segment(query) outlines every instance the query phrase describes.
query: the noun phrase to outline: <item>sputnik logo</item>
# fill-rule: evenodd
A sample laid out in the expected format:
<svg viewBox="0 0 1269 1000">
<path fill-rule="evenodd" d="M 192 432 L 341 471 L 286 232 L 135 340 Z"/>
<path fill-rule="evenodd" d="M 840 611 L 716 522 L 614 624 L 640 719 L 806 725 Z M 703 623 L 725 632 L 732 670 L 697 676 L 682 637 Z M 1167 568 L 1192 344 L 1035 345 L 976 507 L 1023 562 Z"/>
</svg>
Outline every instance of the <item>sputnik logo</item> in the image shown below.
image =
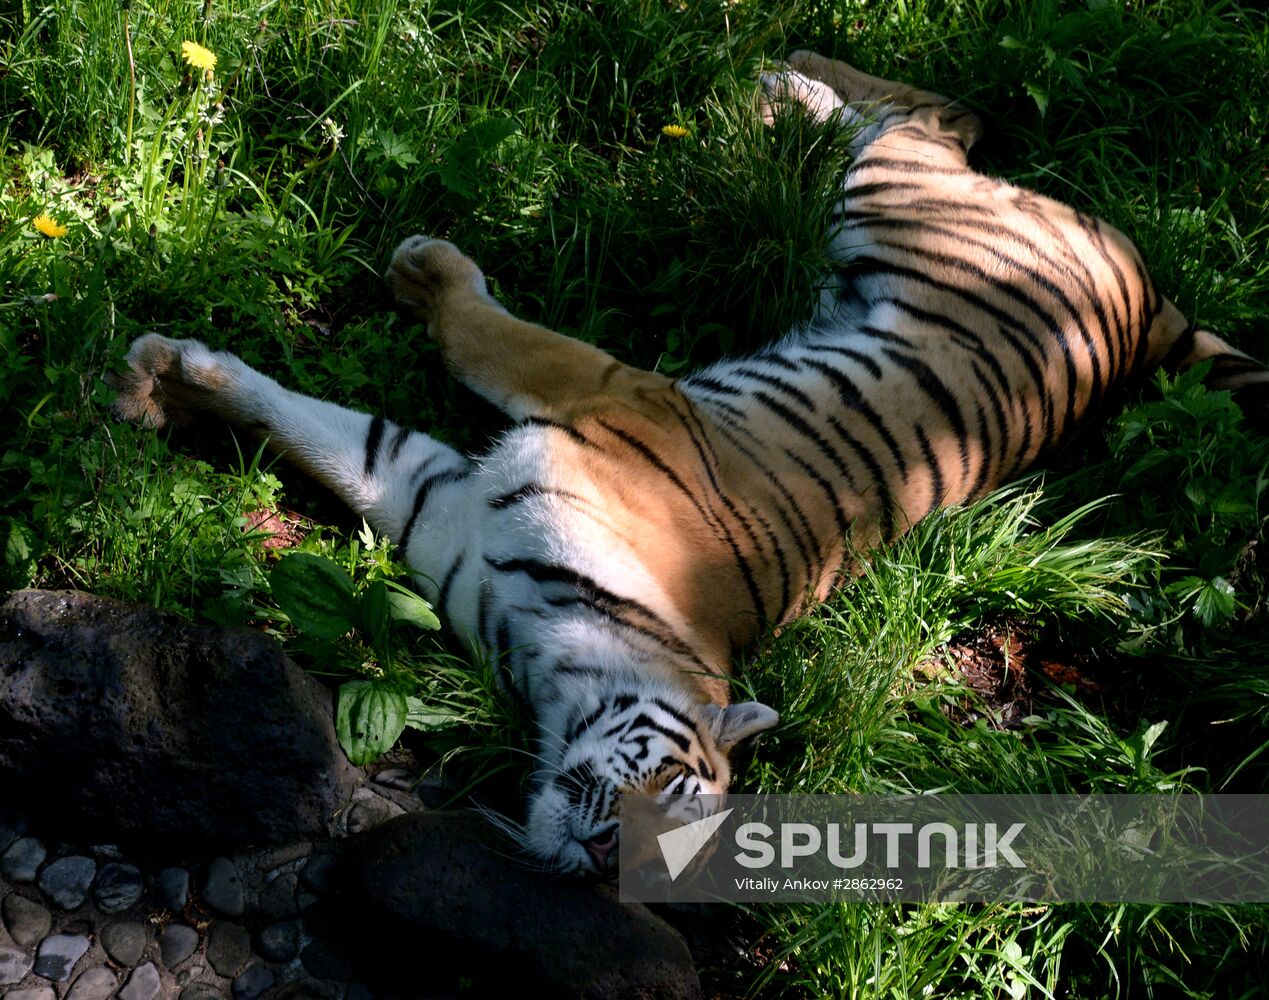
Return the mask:
<svg viewBox="0 0 1269 1000">
<path fill-rule="evenodd" d="M 734 809 L 730 808 L 719 813 L 658 835 L 657 840 L 667 867 L 671 882 L 677 878 L 721 826 Z"/>
</svg>

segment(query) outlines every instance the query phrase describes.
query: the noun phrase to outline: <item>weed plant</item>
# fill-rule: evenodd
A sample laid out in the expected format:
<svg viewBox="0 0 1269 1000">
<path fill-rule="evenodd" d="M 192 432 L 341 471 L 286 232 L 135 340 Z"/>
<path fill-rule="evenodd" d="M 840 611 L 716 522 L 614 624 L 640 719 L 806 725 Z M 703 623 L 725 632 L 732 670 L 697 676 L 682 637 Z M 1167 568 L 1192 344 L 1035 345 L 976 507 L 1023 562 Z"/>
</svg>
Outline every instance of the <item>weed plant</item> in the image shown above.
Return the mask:
<svg viewBox="0 0 1269 1000">
<path fill-rule="evenodd" d="M 827 209 L 845 164 L 840 137 L 793 119 L 759 125 L 755 79 L 762 65 L 801 45 L 965 99 L 988 123 L 977 164 L 1106 218 L 1135 239 L 1159 284 L 1183 311 L 1263 359 L 1269 217 L 1269 24 L 1257 3 L 1186 0 L 939 0 L 800 2 L 625 0 L 516 5 L 477 0 L 169 3 L 165 0 L 14 0 L 0 14 L 0 588 L 70 585 L 172 609 L 191 617 L 292 631 L 268 584 L 275 562 L 257 513 L 300 509 L 318 524 L 302 545 L 348 571 L 359 594 L 400 575 L 382 541 L 364 537 L 298 476 L 210 425 L 164 436 L 111 421 L 105 380 L 133 338 L 151 329 L 227 347 L 289 384 L 477 448 L 499 425 L 446 376 L 423 333 L 389 311 L 379 275 L 395 242 L 415 231 L 447 236 L 474 255 L 513 311 L 670 374 L 760 344 L 809 312 L 822 268 Z M 1035 477 L 969 509 L 939 513 L 871 562 L 856 585 L 751 653 L 738 682 L 784 713 L 738 778 L 742 788 L 788 791 L 1265 791 L 1269 712 L 1265 506 L 1269 448 L 1226 398 L 1185 377 L 1160 380 Z M 708 971 L 717 990 L 766 995 L 877 997 L 1254 997 L 1269 979 L 1269 909 L 1260 906 L 1016 905 L 761 907 L 747 913 L 747 960 Z M 522 725 L 496 693 L 497 664 L 467 664 L 425 632 L 392 646 L 390 672 L 428 714 L 412 719 L 469 783 L 523 770 Z M 1033 676 L 1037 695 L 1014 727 L 943 664 L 958 641 L 1003 624 L 1095 665 L 1101 693 Z M 305 662 L 341 683 L 375 677 L 376 656 Z"/>
</svg>

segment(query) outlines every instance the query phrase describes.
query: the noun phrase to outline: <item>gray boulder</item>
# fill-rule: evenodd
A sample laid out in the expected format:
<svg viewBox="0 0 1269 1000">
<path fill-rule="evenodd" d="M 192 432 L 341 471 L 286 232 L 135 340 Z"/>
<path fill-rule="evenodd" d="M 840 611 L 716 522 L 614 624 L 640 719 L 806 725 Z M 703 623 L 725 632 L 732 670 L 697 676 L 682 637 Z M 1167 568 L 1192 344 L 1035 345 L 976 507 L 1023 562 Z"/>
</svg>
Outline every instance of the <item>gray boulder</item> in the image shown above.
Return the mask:
<svg viewBox="0 0 1269 1000">
<path fill-rule="evenodd" d="M 0 792 L 55 820 L 73 823 L 85 838 L 159 847 L 179 843 L 184 851 L 225 850 L 330 834 L 332 817 L 348 799 L 359 776 L 340 749 L 334 734 L 331 697 L 324 687 L 291 663 L 271 637 L 250 631 L 194 626 L 176 615 L 78 593 L 27 590 L 13 593 L 0 606 Z"/>
<path fill-rule="evenodd" d="M 477 995 L 522 995 L 567 998 L 699 998 L 701 986 L 683 937 L 641 905 L 619 902 L 615 885 L 600 885 L 575 877 L 544 879 L 531 863 L 514 858 L 510 845 L 475 812 L 451 811 L 407 814 L 346 842 L 338 873 L 338 894 L 331 912 L 367 980 L 407 992 L 418 985 L 421 968 L 434 978 L 449 969 L 472 980 L 462 986 Z M 431 988 L 440 996 L 446 985 L 432 981 Z"/>
</svg>

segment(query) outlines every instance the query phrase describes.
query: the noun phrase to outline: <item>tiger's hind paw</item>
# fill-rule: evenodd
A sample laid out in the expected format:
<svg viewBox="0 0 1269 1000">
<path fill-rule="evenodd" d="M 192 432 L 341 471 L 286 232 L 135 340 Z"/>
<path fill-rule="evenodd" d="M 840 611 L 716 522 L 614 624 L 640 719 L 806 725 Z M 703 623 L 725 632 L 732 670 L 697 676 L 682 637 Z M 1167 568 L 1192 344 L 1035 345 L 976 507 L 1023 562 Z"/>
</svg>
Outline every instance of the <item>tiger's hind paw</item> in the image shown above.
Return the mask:
<svg viewBox="0 0 1269 1000">
<path fill-rule="evenodd" d="M 770 125 L 782 110 L 799 104 L 815 122 L 823 123 L 841 115 L 844 103 L 831 87 L 824 83 L 809 77 L 787 66 L 782 66 L 777 70 L 762 73 L 759 79 L 762 86 L 762 95 L 760 101 L 760 113 L 763 123 Z"/>
<path fill-rule="evenodd" d="M 468 291 L 488 300 L 483 274 L 474 262 L 448 241 L 417 235 L 404 240 L 394 252 L 386 277 L 399 306 L 419 319 L 431 323 L 443 299 L 455 292 Z"/>
</svg>

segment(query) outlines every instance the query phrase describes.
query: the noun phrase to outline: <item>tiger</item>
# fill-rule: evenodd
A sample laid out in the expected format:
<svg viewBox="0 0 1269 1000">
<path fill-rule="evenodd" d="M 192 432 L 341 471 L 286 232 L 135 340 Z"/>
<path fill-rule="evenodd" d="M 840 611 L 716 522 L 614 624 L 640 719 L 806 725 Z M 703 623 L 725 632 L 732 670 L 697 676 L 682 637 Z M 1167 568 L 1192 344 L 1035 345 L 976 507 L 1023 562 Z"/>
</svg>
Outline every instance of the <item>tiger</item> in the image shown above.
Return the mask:
<svg viewBox="0 0 1269 1000">
<path fill-rule="evenodd" d="M 729 786 L 734 747 L 779 723 L 774 707 L 730 699 L 732 656 L 827 597 L 856 571 L 856 555 L 891 541 L 936 509 L 973 500 L 1024 472 L 1151 371 L 1211 363 L 1206 379 L 1264 417 L 1269 371 L 1186 317 L 1156 288 L 1136 248 L 1120 231 L 1079 210 L 972 169 L 967 154 L 983 131 L 978 115 L 939 94 L 881 79 L 807 50 L 761 76 L 761 114 L 801 113 L 842 130 L 849 161 L 831 217 L 828 275 L 812 316 L 766 347 L 677 378 L 633 367 L 590 344 L 514 317 L 490 293 L 478 265 L 445 239 L 413 236 L 395 249 L 386 277 L 400 307 L 425 326 L 453 376 L 504 412 L 511 426 L 481 454 L 470 457 L 419 431 L 288 390 L 230 353 L 149 333 L 132 343 L 117 383 L 117 414 L 156 428 L 206 412 L 262 437 L 398 545 L 424 594 L 462 643 L 506 668 L 508 690 L 533 716 L 536 761 L 521 823 L 507 822 L 544 870 L 612 875 L 617 869 L 622 794 L 682 795 L 718 803 Z"/>
</svg>

